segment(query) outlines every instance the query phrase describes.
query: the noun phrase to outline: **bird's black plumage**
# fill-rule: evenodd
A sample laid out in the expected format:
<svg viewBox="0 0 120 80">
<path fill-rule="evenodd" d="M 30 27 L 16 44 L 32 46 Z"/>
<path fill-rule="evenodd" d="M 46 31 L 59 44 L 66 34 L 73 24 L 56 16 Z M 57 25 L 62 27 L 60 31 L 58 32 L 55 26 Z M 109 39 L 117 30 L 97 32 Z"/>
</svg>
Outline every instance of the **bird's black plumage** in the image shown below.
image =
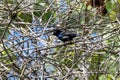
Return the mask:
<svg viewBox="0 0 120 80">
<path fill-rule="evenodd" d="M 71 32 L 67 32 L 60 30 L 55 30 L 53 34 L 53 35 L 57 36 L 60 40 L 64 42 L 69 41 L 71 41 L 75 36 L 76 38 L 76 34 Z"/>
</svg>

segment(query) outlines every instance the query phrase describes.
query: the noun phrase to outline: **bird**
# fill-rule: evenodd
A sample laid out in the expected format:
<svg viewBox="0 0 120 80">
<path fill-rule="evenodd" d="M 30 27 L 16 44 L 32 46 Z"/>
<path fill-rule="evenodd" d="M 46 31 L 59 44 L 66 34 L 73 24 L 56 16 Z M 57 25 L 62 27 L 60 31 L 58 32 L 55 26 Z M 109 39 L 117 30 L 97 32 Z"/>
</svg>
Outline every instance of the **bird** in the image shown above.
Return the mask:
<svg viewBox="0 0 120 80">
<path fill-rule="evenodd" d="M 57 38 L 64 42 L 70 41 L 74 39 L 73 38 L 77 36 L 77 34 L 70 32 L 66 32 L 58 29 L 54 31 L 53 34 L 54 35 L 57 37 L 59 37 Z"/>
</svg>

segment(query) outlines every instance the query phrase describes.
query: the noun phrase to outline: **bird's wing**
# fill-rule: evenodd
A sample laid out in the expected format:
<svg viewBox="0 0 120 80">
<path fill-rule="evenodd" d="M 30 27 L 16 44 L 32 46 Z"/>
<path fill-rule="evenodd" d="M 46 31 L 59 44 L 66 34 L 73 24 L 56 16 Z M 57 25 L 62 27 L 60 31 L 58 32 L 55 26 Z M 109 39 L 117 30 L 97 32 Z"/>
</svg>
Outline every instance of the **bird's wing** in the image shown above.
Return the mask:
<svg viewBox="0 0 120 80">
<path fill-rule="evenodd" d="M 64 38 L 63 39 L 69 38 L 69 36 L 67 34 L 66 36 L 64 32 L 61 32 L 58 36 L 59 40 L 60 39 Z"/>
<path fill-rule="evenodd" d="M 64 32 L 61 32 L 58 37 L 61 38 L 69 38 L 69 36 L 67 34 L 66 36 Z"/>
<path fill-rule="evenodd" d="M 69 36 L 65 36 L 65 34 L 62 38 L 66 39 L 70 37 Z"/>
<path fill-rule="evenodd" d="M 57 37 L 62 41 L 64 42 L 72 40 L 72 39 L 77 35 L 71 32 L 67 33 L 69 32 L 61 32 Z"/>
<path fill-rule="evenodd" d="M 69 36 L 63 36 L 62 38 L 58 38 L 64 42 L 67 41 L 69 41 Z"/>
<path fill-rule="evenodd" d="M 71 36 L 75 37 L 76 35 L 77 34 L 70 32 L 72 33 L 68 32 L 70 33 L 65 33 L 64 36 L 66 36 L 73 37 Z"/>
</svg>

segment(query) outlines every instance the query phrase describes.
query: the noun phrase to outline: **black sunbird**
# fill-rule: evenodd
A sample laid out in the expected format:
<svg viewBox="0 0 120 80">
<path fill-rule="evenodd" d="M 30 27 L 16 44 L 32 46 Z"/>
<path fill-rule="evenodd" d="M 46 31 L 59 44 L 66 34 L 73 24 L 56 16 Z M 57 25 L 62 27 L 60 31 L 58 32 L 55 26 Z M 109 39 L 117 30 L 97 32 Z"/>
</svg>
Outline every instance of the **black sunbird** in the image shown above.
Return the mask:
<svg viewBox="0 0 120 80">
<path fill-rule="evenodd" d="M 58 39 L 59 39 L 64 42 L 73 40 L 73 38 L 77 36 L 77 34 L 70 32 L 66 32 L 58 29 L 54 31 L 53 34 L 54 35 L 58 37 Z"/>
</svg>

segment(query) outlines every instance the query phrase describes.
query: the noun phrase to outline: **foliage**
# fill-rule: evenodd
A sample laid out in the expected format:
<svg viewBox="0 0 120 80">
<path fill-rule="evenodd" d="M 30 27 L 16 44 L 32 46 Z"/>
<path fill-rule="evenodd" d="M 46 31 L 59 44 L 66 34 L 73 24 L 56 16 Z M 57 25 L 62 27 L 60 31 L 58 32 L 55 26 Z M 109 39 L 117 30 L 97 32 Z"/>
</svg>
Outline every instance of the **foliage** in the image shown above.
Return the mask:
<svg viewBox="0 0 120 80">
<path fill-rule="evenodd" d="M 119 56 L 120 48 L 119 49 L 120 42 L 120 24 L 120 17 L 119 15 L 120 11 L 119 6 L 120 8 L 120 0 L 105 0 L 105 8 L 107 9 L 108 13 L 104 15 L 99 14 L 99 9 L 87 4 L 87 0 L 4 0 L 0 2 L 0 34 L 1 38 L 0 45 L 0 79 L 15 79 L 15 80 L 19 79 L 23 80 L 27 79 L 54 80 L 58 79 L 63 80 L 120 80 L 120 76 L 119 72 L 120 68 L 120 54 Z M 73 31 L 80 35 L 73 40 L 74 41 L 64 43 L 60 41 L 54 36 L 52 34 L 55 29 L 59 29 L 69 31 Z"/>
</svg>

